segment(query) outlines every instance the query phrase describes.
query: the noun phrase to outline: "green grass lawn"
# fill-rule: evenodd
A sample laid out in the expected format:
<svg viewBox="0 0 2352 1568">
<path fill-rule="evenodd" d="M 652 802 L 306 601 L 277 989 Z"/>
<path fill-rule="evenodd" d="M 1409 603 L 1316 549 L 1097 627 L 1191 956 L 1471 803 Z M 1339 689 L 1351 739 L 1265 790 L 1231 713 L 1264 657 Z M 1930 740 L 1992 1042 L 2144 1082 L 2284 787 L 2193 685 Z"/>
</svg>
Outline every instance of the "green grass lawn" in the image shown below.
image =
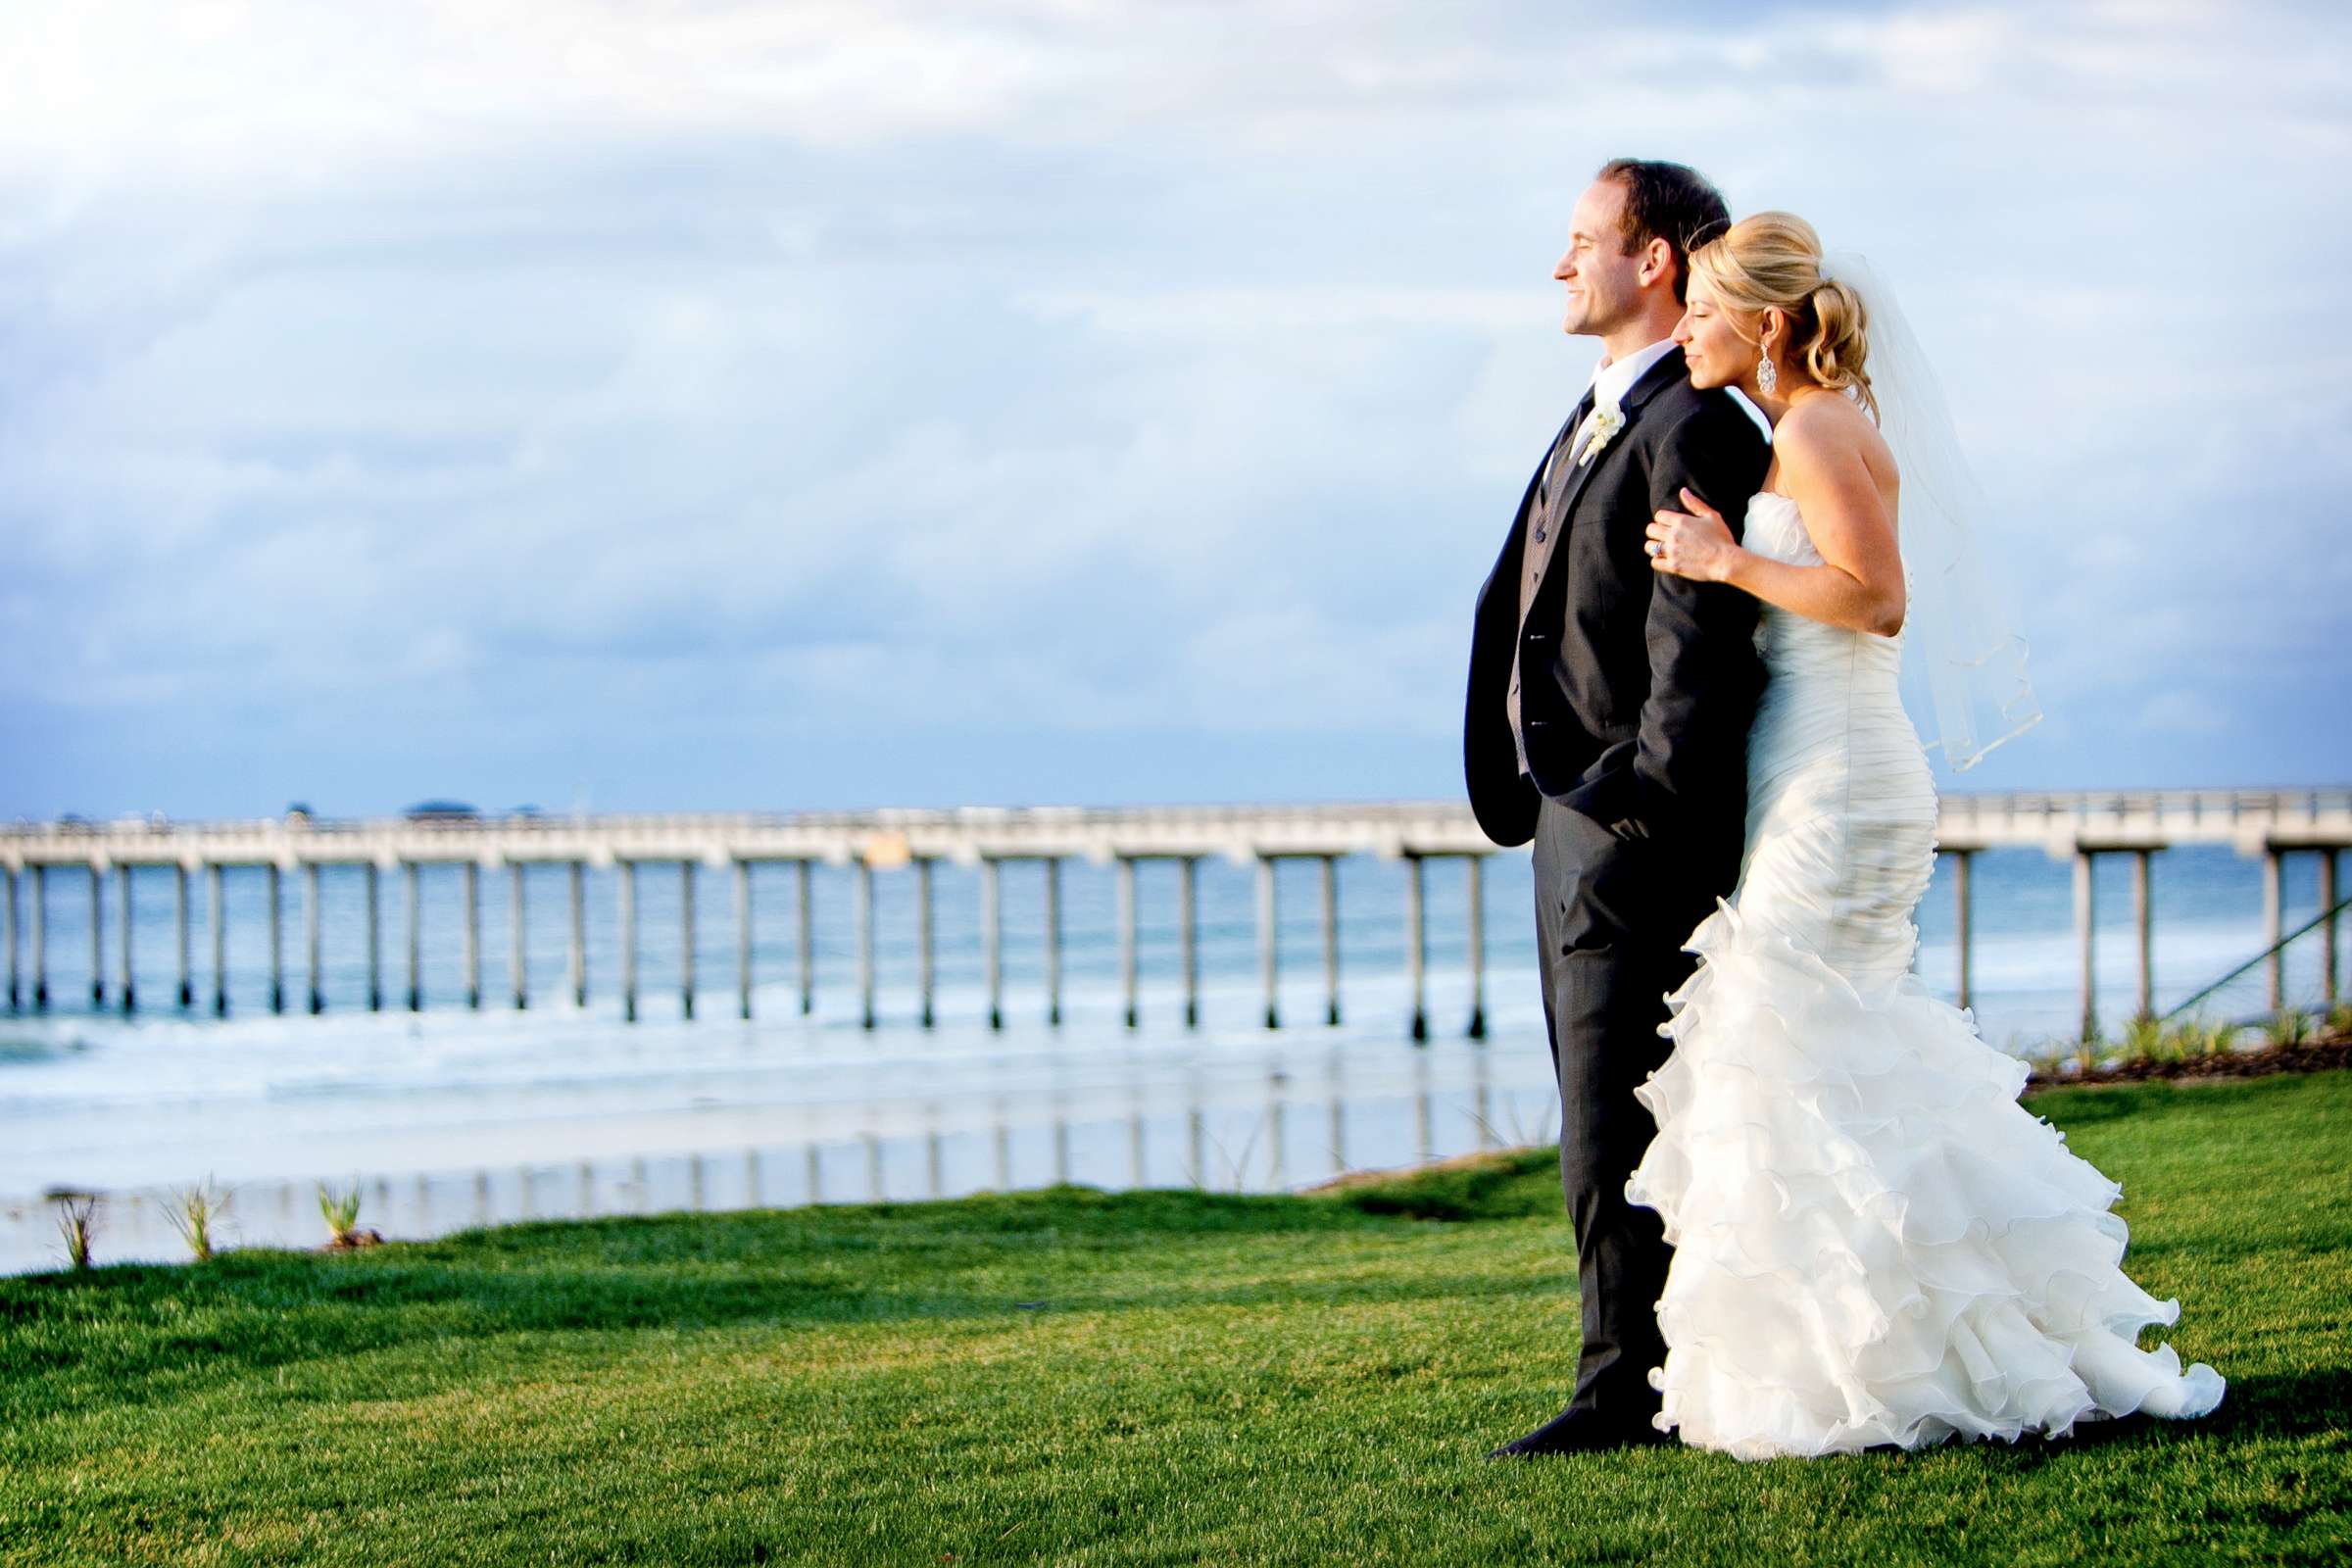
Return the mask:
<svg viewBox="0 0 2352 1568">
<path fill-rule="evenodd" d="M 186 1267 L 125 1266 L 0 1280 L 0 1559 L 10 1563 L 1516 1562 L 2343 1562 L 2352 1533 L 2352 1072 L 2225 1083 L 2069 1090 L 2031 1102 L 2125 1189 L 2132 1276 L 2184 1309 L 2170 1341 L 2230 1381 L 2215 1416 L 2070 1441 L 1755 1463 L 1675 1446 L 1515 1463 L 1485 1462 L 1484 1450 L 1553 1414 L 1570 1387 L 1579 1336 L 1569 1238 L 1547 1151 L 1337 1195 L 1263 1198 L 1073 1189 L 943 1202 L 523 1224 L 335 1255 L 248 1250 Z"/>
</svg>

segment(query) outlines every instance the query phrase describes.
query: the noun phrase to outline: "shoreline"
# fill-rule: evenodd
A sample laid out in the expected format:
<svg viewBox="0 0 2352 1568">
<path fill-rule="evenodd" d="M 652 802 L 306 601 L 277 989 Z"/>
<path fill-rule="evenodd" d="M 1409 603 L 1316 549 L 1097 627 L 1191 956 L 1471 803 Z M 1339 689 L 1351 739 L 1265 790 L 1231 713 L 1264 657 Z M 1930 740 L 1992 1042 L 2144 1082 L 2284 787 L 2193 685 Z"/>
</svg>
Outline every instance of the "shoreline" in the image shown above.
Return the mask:
<svg viewBox="0 0 2352 1568">
<path fill-rule="evenodd" d="M 2352 1068 L 2352 1034 L 2289 1046 L 2273 1046 L 2229 1056 L 2177 1059 L 2133 1058 L 2102 1067 L 2088 1077 L 2052 1079 L 2031 1078 L 2019 1097 L 2019 1103 L 2050 1092 L 2077 1089 L 2105 1089 L 2161 1082 L 2187 1085 L 2231 1083 L 2267 1076 L 2315 1073 Z M 1503 1171 L 1531 1152 L 1555 1146 L 1529 1145 L 1509 1149 L 1478 1151 L 1427 1163 L 1386 1169 L 1353 1171 L 1293 1191 L 1298 1196 L 1328 1194 L 1380 1186 L 1398 1179 L 1433 1174 Z"/>
</svg>

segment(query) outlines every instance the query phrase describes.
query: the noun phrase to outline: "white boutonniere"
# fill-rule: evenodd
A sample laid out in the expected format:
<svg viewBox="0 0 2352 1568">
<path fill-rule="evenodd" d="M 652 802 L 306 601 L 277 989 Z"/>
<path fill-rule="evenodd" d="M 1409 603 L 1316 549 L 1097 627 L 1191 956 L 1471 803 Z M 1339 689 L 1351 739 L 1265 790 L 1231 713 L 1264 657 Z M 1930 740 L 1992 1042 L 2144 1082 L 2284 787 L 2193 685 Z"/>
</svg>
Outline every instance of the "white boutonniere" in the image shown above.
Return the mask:
<svg viewBox="0 0 2352 1568">
<path fill-rule="evenodd" d="M 1590 464 L 1625 425 L 1625 418 L 1621 410 L 1615 403 L 1601 403 L 1596 405 L 1589 418 L 1589 428 L 1578 462 L 1580 466 Z"/>
</svg>

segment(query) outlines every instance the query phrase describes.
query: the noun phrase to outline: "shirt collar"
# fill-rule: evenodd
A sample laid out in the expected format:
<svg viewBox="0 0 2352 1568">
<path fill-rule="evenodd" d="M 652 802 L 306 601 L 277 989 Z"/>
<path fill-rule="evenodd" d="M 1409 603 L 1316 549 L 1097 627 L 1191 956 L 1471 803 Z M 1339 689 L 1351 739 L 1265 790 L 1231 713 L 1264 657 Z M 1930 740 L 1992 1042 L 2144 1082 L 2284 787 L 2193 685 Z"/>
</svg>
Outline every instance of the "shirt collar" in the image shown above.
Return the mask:
<svg viewBox="0 0 2352 1568">
<path fill-rule="evenodd" d="M 1677 347 L 1670 337 L 1659 341 L 1596 368 L 1592 381 L 1595 406 L 1621 404 L 1625 396 L 1642 375 Z"/>
</svg>

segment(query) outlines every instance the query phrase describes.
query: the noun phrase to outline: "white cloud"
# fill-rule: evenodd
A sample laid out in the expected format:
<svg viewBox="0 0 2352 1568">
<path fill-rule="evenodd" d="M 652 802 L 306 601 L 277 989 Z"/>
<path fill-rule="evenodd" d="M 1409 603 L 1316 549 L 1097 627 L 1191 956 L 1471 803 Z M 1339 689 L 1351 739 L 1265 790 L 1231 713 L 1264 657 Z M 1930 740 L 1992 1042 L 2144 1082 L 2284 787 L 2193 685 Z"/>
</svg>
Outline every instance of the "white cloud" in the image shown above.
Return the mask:
<svg viewBox="0 0 2352 1568">
<path fill-rule="evenodd" d="M 2210 736 L 2231 729 L 2230 714 L 2205 694 L 2184 690 L 2160 693 L 2146 702 L 2139 710 L 2139 723 L 2144 727 L 2170 735 Z"/>
<path fill-rule="evenodd" d="M 1690 157 L 1747 207 L 1789 204 L 1887 265 L 1946 376 L 2034 601 L 2037 675 L 2069 766 L 2162 767 L 2134 738 L 2219 705 L 2348 630 L 2329 502 L 2346 480 L 2347 363 L 2322 346 L 2352 226 L 2311 161 L 2347 150 L 2345 22 L 2284 6 L 1720 8 L 1615 13 L 1056 3 L 795 5 L 557 3 L 342 8 L 271 3 L 172 7 L 52 5 L 0 64 L 0 712 L 33 713 L 86 749 L 164 708 L 258 734 L 298 710 L 401 725 L 423 765 L 501 724 L 573 749 L 686 722 L 906 735 L 987 714 L 1009 748 L 1129 730 L 1419 736 L 1446 787 L 1469 604 L 1522 485 L 1592 360 L 1561 336 L 1549 269 L 1572 195 L 1601 157 L 1627 150 Z M 851 794 L 888 793 L 851 745 L 831 764 Z M 2352 767 L 2338 740 L 2302 740 L 2323 772 Z M 1372 790 L 1337 748 L 1332 792 Z M 54 808 L 35 767 L 15 805 Z"/>
</svg>

